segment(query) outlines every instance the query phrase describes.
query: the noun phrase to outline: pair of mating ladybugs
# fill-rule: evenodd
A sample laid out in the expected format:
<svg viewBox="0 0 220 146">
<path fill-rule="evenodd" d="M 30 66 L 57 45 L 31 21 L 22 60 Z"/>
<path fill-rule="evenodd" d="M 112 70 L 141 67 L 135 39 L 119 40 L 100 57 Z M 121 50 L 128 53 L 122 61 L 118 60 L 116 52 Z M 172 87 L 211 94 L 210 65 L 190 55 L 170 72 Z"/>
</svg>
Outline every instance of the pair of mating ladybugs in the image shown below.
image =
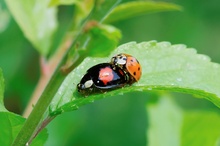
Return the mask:
<svg viewBox="0 0 220 146">
<path fill-rule="evenodd" d="M 130 55 L 121 53 L 111 58 L 111 62 L 109 63 L 104 63 L 98 64 L 94 66 L 87 70 L 86 74 L 83 77 L 80 82 L 77 86 L 78 91 L 83 94 L 88 94 L 94 92 L 105 92 L 105 91 L 123 87 L 126 85 L 130 85 L 139 80 L 141 76 L 142 72 L 141 66 L 138 61 L 137 59 Z"/>
</svg>

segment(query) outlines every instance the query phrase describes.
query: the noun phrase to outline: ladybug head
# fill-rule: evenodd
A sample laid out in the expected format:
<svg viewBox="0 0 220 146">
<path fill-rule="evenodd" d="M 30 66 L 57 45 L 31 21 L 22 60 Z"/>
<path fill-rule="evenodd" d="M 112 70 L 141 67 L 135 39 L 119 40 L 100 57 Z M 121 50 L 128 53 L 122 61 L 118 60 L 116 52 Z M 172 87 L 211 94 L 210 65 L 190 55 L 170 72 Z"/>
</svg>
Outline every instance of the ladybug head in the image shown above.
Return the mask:
<svg viewBox="0 0 220 146">
<path fill-rule="evenodd" d="M 126 64 L 127 60 L 127 58 L 125 54 L 119 54 L 117 55 L 113 57 L 112 56 L 111 63 L 111 64 L 115 65 L 118 66 L 116 65 L 122 66 Z"/>
<path fill-rule="evenodd" d="M 77 84 L 78 93 L 79 92 L 81 92 L 85 90 L 92 90 L 92 88 L 91 88 L 93 84 L 93 81 L 91 80 L 86 81 L 85 83 L 81 83 Z"/>
</svg>

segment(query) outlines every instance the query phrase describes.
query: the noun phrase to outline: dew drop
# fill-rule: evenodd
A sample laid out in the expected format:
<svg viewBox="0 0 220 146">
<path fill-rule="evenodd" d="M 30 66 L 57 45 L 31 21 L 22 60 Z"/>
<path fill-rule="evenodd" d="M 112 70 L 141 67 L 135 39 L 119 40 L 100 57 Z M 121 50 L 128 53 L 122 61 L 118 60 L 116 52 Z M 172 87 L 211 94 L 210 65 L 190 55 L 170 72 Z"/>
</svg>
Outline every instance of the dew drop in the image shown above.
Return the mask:
<svg viewBox="0 0 220 146">
<path fill-rule="evenodd" d="M 177 78 L 176 80 L 180 82 L 182 81 L 182 78 Z"/>
<path fill-rule="evenodd" d="M 146 89 L 148 90 L 152 90 L 152 88 L 150 87 L 148 88 Z"/>
<path fill-rule="evenodd" d="M 192 70 L 196 68 L 190 63 L 188 63 L 187 62 L 186 67 L 188 70 Z"/>
<path fill-rule="evenodd" d="M 76 107 L 75 103 L 74 105 L 71 105 L 71 108 L 75 108 Z"/>
<path fill-rule="evenodd" d="M 167 42 L 162 42 L 158 43 L 159 46 L 164 48 L 167 47 L 171 46 L 171 43 Z"/>
<path fill-rule="evenodd" d="M 119 92 L 118 95 L 124 95 L 124 93 L 123 92 Z"/>
<path fill-rule="evenodd" d="M 171 86 L 174 86 L 176 84 L 172 83 L 171 82 Z"/>
<path fill-rule="evenodd" d="M 189 48 L 187 49 L 188 53 L 192 54 L 196 54 L 197 52 L 197 50 L 193 48 Z"/>
<path fill-rule="evenodd" d="M 211 60 L 208 56 L 204 55 L 198 55 L 198 58 L 205 61 L 210 61 Z"/>
<path fill-rule="evenodd" d="M 70 100 L 73 101 L 77 99 L 74 97 Z"/>
<path fill-rule="evenodd" d="M 174 48 L 178 51 L 180 51 L 186 48 L 186 46 L 182 44 L 178 44 L 180 45 L 173 45 Z"/>
<path fill-rule="evenodd" d="M 62 95 L 62 91 L 59 90 L 58 93 L 58 95 Z"/>
<path fill-rule="evenodd" d="M 143 91 L 143 89 L 141 88 L 139 88 L 135 90 L 139 91 Z"/>
<path fill-rule="evenodd" d="M 80 65 L 80 69 L 84 69 L 85 68 L 84 65 Z"/>
<path fill-rule="evenodd" d="M 215 69 L 216 67 L 216 69 L 220 67 L 219 64 L 215 63 L 212 64 Z"/>
<path fill-rule="evenodd" d="M 93 103 L 95 101 L 92 99 L 88 101 L 90 102 L 88 103 Z"/>
<path fill-rule="evenodd" d="M 113 96 L 113 93 L 109 92 L 111 93 L 108 95 Z"/>
</svg>

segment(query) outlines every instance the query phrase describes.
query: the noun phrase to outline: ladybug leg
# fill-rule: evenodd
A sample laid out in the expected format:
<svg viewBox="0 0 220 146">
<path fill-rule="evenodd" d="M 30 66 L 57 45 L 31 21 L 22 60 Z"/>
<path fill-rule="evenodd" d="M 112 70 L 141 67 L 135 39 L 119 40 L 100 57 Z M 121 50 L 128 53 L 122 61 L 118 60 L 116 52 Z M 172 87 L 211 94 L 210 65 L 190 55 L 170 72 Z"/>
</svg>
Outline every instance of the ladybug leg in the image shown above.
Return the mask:
<svg viewBox="0 0 220 146">
<path fill-rule="evenodd" d="M 89 92 L 92 92 L 93 90 L 93 88 L 91 86 L 89 89 Z"/>
<path fill-rule="evenodd" d="M 99 90 L 101 93 L 106 94 L 108 92 L 105 90 Z"/>
<path fill-rule="evenodd" d="M 82 91 L 84 92 L 82 93 L 84 96 L 84 98 L 86 98 L 93 92 L 93 88 L 92 87 L 88 88 L 86 91 Z"/>
</svg>

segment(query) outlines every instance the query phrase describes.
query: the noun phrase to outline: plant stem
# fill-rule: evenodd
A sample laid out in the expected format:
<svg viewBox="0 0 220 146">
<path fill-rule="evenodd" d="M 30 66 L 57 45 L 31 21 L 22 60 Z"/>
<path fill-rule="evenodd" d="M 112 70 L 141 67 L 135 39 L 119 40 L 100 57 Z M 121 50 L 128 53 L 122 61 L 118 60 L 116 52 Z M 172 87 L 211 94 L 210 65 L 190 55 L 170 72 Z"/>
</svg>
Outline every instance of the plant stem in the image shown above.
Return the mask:
<svg viewBox="0 0 220 146">
<path fill-rule="evenodd" d="M 32 112 L 29 117 L 24 124 L 24 125 L 13 143 L 12 146 L 24 146 L 29 140 L 33 134 L 39 124 L 41 120 L 43 115 L 48 107 L 58 89 L 65 78 L 66 76 L 59 70 L 57 70 L 52 77 L 45 89 Z"/>
<path fill-rule="evenodd" d="M 23 117 L 27 118 L 31 112 L 33 108 L 32 105 L 35 105 L 40 97 L 40 96 L 48 83 L 55 70 L 59 63 L 59 62 L 62 58 L 70 46 L 72 42 L 73 41 L 71 36 L 67 35 L 66 39 L 64 41 L 58 49 L 58 50 L 49 61 L 50 62 L 45 62 L 47 61 L 43 58 L 40 58 L 41 74 L 40 78 L 32 96 L 23 114 Z"/>
<path fill-rule="evenodd" d="M 52 116 L 54 117 L 49 117 L 44 120 L 40 126 L 36 131 L 34 134 L 26 144 L 27 145 L 29 145 L 32 141 L 41 131 L 42 130 L 51 122 L 49 121 L 51 121 L 57 116 Z"/>
<path fill-rule="evenodd" d="M 42 58 L 40 58 L 41 72 L 40 79 L 39 79 L 36 87 L 33 93 L 27 106 L 26 107 L 25 112 L 24 110 L 23 117 L 26 118 L 27 118 L 31 112 L 33 108 L 33 105 L 35 105 L 40 97 L 40 96 L 48 83 L 50 78 L 51 78 L 52 74 L 55 71 L 49 68 L 51 67 L 47 66 L 48 69 L 46 70 L 50 70 L 49 72 L 45 73 L 43 68 L 42 66 L 43 62 L 45 65 L 45 61 L 42 62 Z"/>
</svg>

